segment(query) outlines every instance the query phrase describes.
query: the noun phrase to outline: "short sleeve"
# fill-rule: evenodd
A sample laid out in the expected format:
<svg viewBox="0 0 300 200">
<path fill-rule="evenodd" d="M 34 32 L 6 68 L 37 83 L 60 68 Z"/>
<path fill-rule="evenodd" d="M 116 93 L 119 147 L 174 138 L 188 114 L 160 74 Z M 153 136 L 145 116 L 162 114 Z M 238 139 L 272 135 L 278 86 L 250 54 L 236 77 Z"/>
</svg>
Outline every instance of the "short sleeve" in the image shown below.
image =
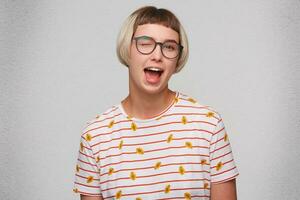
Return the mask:
<svg viewBox="0 0 300 200">
<path fill-rule="evenodd" d="M 211 182 L 214 183 L 219 183 L 227 181 L 235 178 L 239 174 L 236 166 L 234 161 L 233 154 L 229 140 L 223 121 L 221 117 L 220 116 L 216 127 L 211 139 L 210 148 L 210 153 L 211 175 Z"/>
<path fill-rule="evenodd" d="M 97 160 L 94 155 L 91 147 L 89 143 L 83 135 L 80 140 L 80 146 L 77 163 L 75 176 L 74 187 L 73 192 L 89 196 L 99 196 L 101 195 L 100 184 L 100 176 L 99 169 L 97 163 L 100 159 Z"/>
</svg>

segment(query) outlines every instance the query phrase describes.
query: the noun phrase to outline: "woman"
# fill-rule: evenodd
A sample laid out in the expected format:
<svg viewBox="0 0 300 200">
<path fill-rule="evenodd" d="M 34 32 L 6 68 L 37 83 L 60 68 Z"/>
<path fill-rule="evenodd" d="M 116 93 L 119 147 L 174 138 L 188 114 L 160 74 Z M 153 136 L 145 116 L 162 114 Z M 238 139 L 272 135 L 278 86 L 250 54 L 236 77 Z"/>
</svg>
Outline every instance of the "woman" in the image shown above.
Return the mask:
<svg viewBox="0 0 300 200">
<path fill-rule="evenodd" d="M 82 133 L 78 162 L 76 168 L 75 192 L 80 193 L 83 200 L 115 199 L 214 199 L 231 200 L 236 198 L 235 178 L 238 174 L 225 128 L 220 115 L 209 107 L 201 105 L 194 99 L 181 93 L 172 91 L 168 87 L 168 82 L 172 75 L 180 71 L 188 59 L 188 44 L 186 35 L 180 23 L 174 14 L 167 10 L 148 6 L 139 9 L 132 13 L 125 22 L 120 32 L 118 39 L 117 53 L 121 63 L 128 67 L 129 75 L 129 95 L 118 105 L 112 107 L 91 121 Z"/>
</svg>

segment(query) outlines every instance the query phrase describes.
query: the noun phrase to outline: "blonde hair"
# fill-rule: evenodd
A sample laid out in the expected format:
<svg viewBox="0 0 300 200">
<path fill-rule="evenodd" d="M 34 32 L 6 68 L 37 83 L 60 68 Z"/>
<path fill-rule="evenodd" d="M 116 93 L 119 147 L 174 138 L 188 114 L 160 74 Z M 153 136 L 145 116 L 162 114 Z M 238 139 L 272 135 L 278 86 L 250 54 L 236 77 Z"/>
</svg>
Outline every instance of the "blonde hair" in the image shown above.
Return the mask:
<svg viewBox="0 0 300 200">
<path fill-rule="evenodd" d="M 180 55 L 179 55 L 177 64 L 176 68 L 176 72 L 178 72 L 183 68 L 187 61 L 189 53 L 189 49 L 187 36 L 183 28 L 178 19 L 171 11 L 161 8 L 159 9 L 155 7 L 151 6 L 147 6 L 138 9 L 131 14 L 125 21 L 119 33 L 117 40 L 117 54 L 119 61 L 123 64 L 128 67 L 129 56 L 130 47 L 132 40 L 132 38 L 136 30 L 139 25 L 148 24 L 159 24 L 171 28 L 179 34 L 179 43 L 184 47 Z"/>
</svg>

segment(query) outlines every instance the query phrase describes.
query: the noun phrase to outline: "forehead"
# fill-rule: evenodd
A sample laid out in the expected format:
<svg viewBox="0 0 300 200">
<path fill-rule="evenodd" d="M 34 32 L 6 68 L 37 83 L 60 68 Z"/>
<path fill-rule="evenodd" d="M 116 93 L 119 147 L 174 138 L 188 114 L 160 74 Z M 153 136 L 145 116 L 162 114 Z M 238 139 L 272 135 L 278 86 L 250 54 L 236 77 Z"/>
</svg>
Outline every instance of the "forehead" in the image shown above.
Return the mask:
<svg viewBox="0 0 300 200">
<path fill-rule="evenodd" d="M 146 24 L 142 25 L 139 25 L 136 30 L 134 35 L 135 37 L 142 36 L 148 36 L 153 38 L 157 41 L 174 40 L 177 42 L 179 42 L 179 35 L 176 31 L 172 29 L 159 24 Z"/>
</svg>

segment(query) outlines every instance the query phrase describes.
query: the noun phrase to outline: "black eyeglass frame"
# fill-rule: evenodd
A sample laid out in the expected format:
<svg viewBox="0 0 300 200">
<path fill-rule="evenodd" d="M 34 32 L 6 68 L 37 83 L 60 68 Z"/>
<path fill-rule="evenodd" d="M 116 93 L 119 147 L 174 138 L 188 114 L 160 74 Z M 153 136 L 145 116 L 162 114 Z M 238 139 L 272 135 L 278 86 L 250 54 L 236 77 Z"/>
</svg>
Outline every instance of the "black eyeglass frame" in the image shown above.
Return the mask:
<svg viewBox="0 0 300 200">
<path fill-rule="evenodd" d="M 141 36 L 137 37 L 133 37 L 133 40 L 135 40 L 136 48 L 138 51 L 140 53 L 144 55 L 148 55 L 152 53 L 156 48 L 158 44 L 160 47 L 161 52 L 164 57 L 168 59 L 174 59 L 180 56 L 184 47 L 176 42 L 174 41 L 166 41 L 162 43 L 163 42 L 156 42 L 152 37 L 144 36 Z M 155 45 L 152 51 L 148 53 L 144 53 L 139 50 L 138 45 L 138 40 L 142 38 L 147 38 L 153 40 Z M 163 45 L 168 42 L 172 42 L 176 44 L 177 45 L 179 50 L 177 55 L 175 57 L 171 57 L 171 58 L 166 56 L 163 52 Z"/>
</svg>

